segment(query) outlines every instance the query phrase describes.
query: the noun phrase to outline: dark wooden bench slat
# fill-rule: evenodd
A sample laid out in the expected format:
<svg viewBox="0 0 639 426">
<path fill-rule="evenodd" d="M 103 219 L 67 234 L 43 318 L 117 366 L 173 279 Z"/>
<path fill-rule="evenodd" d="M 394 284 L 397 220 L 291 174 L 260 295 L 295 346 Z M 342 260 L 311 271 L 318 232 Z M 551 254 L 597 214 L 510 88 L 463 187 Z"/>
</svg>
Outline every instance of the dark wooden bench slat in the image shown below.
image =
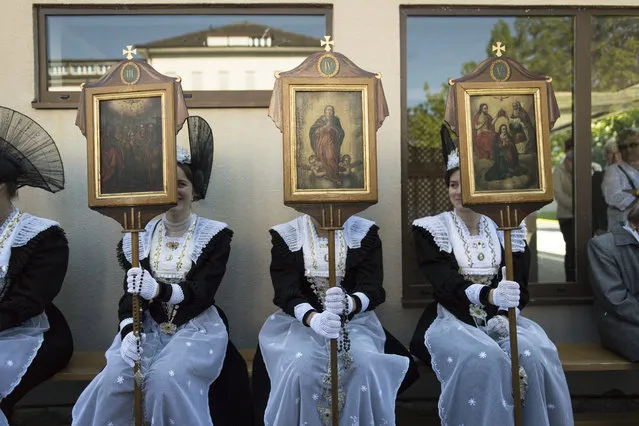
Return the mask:
<svg viewBox="0 0 639 426">
<path fill-rule="evenodd" d="M 559 355 L 564 371 L 623 371 L 639 369 L 639 363 L 632 363 L 594 343 L 583 343 L 578 344 L 563 344 L 557 345 Z M 103 352 L 86 352 L 76 351 L 68 366 L 62 371 L 54 376 L 52 380 L 71 381 L 90 381 L 104 366 L 106 361 Z M 255 353 L 254 349 L 244 349 L 239 351 L 246 362 L 250 374 L 252 370 L 252 364 Z"/>
<path fill-rule="evenodd" d="M 618 371 L 635 370 L 639 369 L 639 363 L 633 363 L 616 354 L 609 351 L 596 343 L 580 343 L 578 344 L 563 344 L 557 345 L 559 355 L 564 371 Z"/>
<path fill-rule="evenodd" d="M 106 361 L 103 352 L 94 352 L 76 351 L 66 368 L 55 375 L 51 380 L 58 381 L 90 381 L 104 368 Z M 247 349 L 239 351 L 247 363 L 248 370 L 250 377 L 252 370 L 252 365 L 255 353 L 254 349 Z"/>
</svg>

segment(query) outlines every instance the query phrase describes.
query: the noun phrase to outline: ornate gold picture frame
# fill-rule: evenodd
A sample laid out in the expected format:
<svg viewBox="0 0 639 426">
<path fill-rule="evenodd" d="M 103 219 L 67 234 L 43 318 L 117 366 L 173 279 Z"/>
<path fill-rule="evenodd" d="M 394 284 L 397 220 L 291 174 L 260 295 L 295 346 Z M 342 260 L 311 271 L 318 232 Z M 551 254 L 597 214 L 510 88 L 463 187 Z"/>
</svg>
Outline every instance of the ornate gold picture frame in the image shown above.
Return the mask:
<svg viewBox="0 0 639 426">
<path fill-rule="evenodd" d="M 176 177 L 176 151 L 174 106 L 174 83 L 169 82 L 126 86 L 85 88 L 85 103 L 87 122 L 87 142 L 88 198 L 89 207 L 135 207 L 174 204 L 177 198 Z"/>
<path fill-rule="evenodd" d="M 545 82 L 532 81 L 500 82 L 498 86 L 491 82 L 459 82 L 455 84 L 458 119 L 458 129 L 462 186 L 462 198 L 465 205 L 549 202 L 553 197 L 551 168 L 547 163 L 550 157 L 550 147 L 547 90 Z"/>
<path fill-rule="evenodd" d="M 376 79 L 372 78 L 290 78 L 282 77 L 282 107 L 284 122 L 283 131 L 284 139 L 284 203 L 340 203 L 377 202 L 376 124 L 375 120 L 376 108 L 375 101 Z"/>
</svg>

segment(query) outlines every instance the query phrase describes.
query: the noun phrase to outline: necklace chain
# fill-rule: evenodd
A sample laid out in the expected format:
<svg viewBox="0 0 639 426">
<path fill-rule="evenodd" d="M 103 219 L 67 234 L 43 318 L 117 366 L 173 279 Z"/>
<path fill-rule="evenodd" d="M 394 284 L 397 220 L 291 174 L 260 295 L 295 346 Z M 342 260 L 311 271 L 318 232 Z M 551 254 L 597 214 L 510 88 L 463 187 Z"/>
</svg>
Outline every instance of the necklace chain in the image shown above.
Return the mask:
<svg viewBox="0 0 639 426">
<path fill-rule="evenodd" d="M 490 237 L 488 226 L 488 222 L 480 217 L 479 224 L 479 237 L 483 237 L 488 243 L 489 248 L 491 253 L 491 266 L 494 267 L 496 266 L 496 256 L 492 240 Z M 469 267 L 474 267 L 474 262 L 471 255 L 467 239 L 464 234 L 461 227 L 457 214 L 453 212 L 452 216 L 459 236 L 462 241 L 467 259 Z"/>
<path fill-rule="evenodd" d="M 187 232 L 180 254 L 176 263 L 176 271 L 177 273 L 181 272 L 182 267 L 187 248 L 192 238 L 195 228 L 198 219 L 194 219 Z M 162 220 L 159 225 L 158 234 L 158 242 L 155 249 L 154 257 L 153 262 L 153 266 L 154 270 L 158 270 L 161 257 L 164 245 L 163 246 L 163 241 L 165 233 L 165 227 Z"/>
<path fill-rule="evenodd" d="M 315 271 L 319 269 L 316 250 L 316 245 L 319 245 L 319 235 L 317 241 L 315 238 L 314 226 L 310 218 L 311 217 L 307 217 L 308 224 L 307 228 L 308 228 L 309 237 L 311 249 L 311 254 L 312 266 Z M 344 239 L 342 235 L 342 238 L 339 238 L 339 248 L 337 256 L 338 263 L 336 269 L 341 271 L 344 267 L 344 256 L 345 248 Z M 325 259 L 327 262 L 329 261 Z"/>
<path fill-rule="evenodd" d="M 0 249 L 1 251 L 4 247 L 8 238 L 12 235 L 13 231 L 19 222 L 23 214 L 17 210 L 14 210 L 7 218 L 0 229 L 5 228 L 0 236 Z"/>
</svg>

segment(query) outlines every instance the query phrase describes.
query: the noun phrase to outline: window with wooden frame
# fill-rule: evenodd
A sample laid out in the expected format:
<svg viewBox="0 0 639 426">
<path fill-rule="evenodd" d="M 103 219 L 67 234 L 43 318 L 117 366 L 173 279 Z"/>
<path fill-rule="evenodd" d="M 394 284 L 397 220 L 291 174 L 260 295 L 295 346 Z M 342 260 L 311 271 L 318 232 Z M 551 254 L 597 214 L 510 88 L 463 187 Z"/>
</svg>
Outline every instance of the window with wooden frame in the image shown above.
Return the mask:
<svg viewBox="0 0 639 426">
<path fill-rule="evenodd" d="M 411 224 L 414 219 L 452 209 L 445 184 L 439 129 L 443 121 L 448 79 L 468 74 L 481 60 L 493 55 L 492 45 L 499 41 L 506 45 L 506 55 L 516 59 L 532 72 L 551 76 L 561 115 L 551 132 L 552 158 L 556 201 L 526 219 L 529 246 L 531 250 L 530 290 L 532 303 L 577 303 L 590 301 L 592 297 L 588 281 L 587 243 L 593 235 L 606 231 L 605 201 L 602 207 L 601 178 L 609 164 L 611 146 L 622 129 L 639 125 L 639 8 L 510 8 L 424 7 L 408 6 L 401 8 L 402 114 L 402 208 L 403 306 L 422 307 L 433 298 L 432 288 L 416 267 Z M 488 112 L 494 116 L 503 112 Z"/>
<path fill-rule="evenodd" d="M 181 5 L 177 7 L 162 5 L 92 5 L 34 5 L 36 52 L 36 88 L 33 108 L 77 108 L 81 83 L 99 78 L 106 73 L 110 66 L 122 60 L 122 50 L 131 45 L 137 49 L 137 59 L 146 60 L 158 71 L 166 75 L 180 76 L 189 107 L 268 107 L 274 80 L 274 73 L 294 68 L 307 56 L 321 49 L 320 42 L 324 36 L 332 34 L 332 5 Z"/>
</svg>

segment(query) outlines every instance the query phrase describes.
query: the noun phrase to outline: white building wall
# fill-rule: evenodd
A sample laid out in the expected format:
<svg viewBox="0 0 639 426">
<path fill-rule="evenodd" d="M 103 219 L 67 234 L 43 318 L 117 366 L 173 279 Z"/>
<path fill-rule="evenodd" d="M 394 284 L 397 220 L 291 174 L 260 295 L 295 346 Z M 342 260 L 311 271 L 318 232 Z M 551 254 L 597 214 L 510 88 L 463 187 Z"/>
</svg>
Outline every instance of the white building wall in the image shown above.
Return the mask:
<svg viewBox="0 0 639 426">
<path fill-rule="evenodd" d="M 286 71 L 298 66 L 307 56 L 279 56 L 267 54 L 261 51 L 259 55 L 254 55 L 218 57 L 192 56 L 172 56 L 168 57 L 152 56 L 149 62 L 158 72 L 169 75 L 182 77 L 182 89 L 187 90 L 272 90 L 274 82 L 274 73 L 280 71 Z M 199 88 L 197 82 L 199 78 L 200 83 Z"/>
</svg>

